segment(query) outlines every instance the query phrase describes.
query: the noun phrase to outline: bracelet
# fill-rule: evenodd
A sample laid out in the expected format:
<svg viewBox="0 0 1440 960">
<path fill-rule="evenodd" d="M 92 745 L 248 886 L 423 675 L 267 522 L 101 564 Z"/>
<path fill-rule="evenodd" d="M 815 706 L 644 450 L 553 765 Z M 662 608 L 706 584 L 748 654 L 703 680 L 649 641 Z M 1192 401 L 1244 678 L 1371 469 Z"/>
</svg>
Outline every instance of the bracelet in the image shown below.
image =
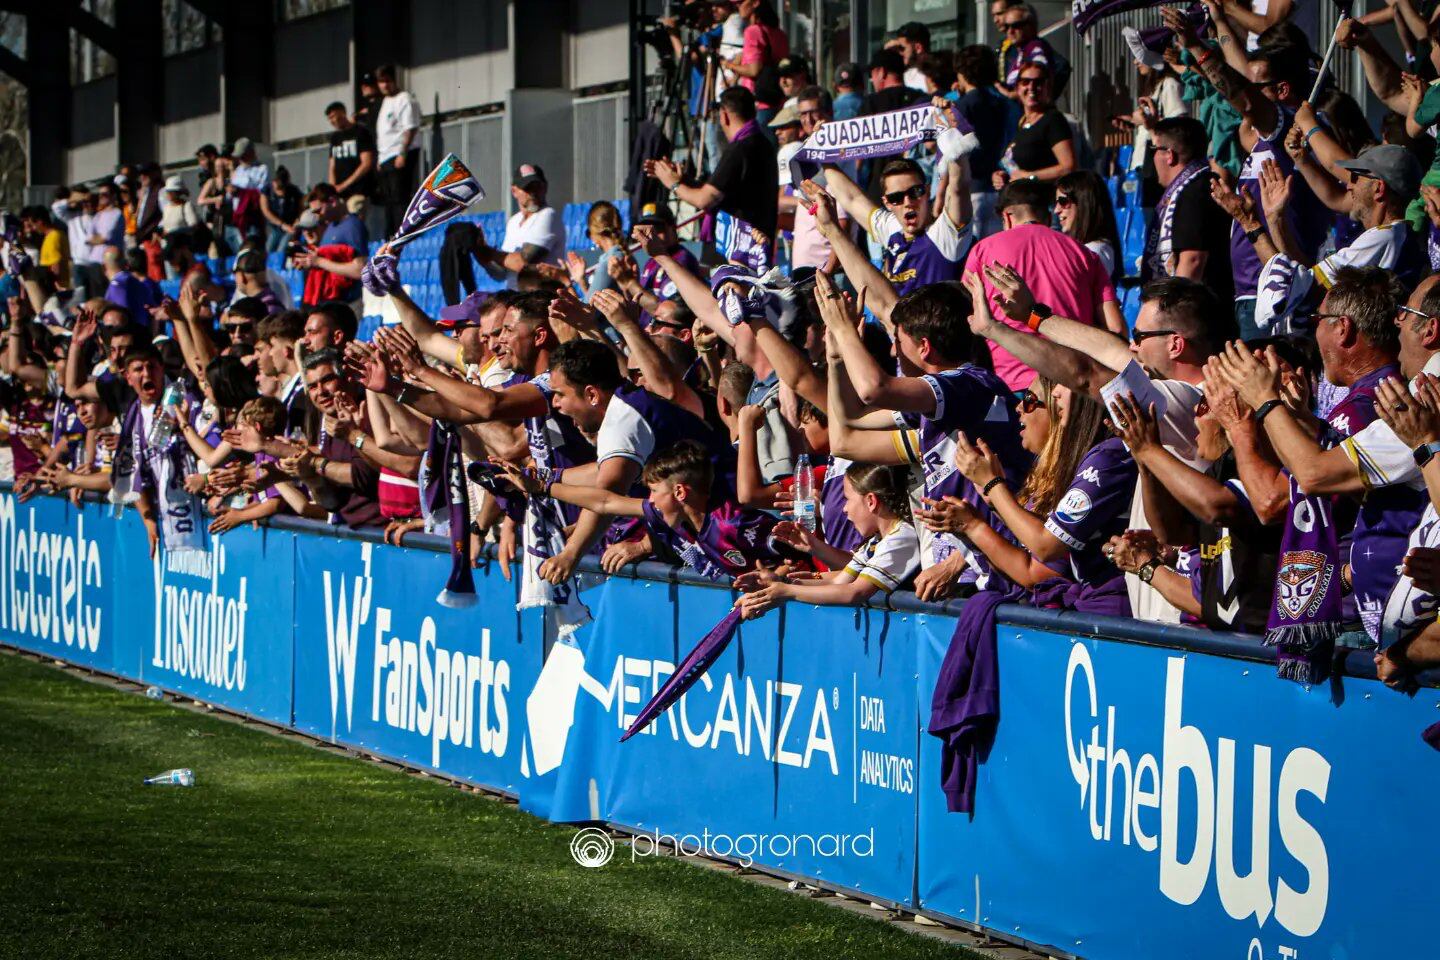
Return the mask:
<svg viewBox="0 0 1440 960">
<path fill-rule="evenodd" d="M 1005 483 L 1005 476 L 996 476 L 987 482 L 983 487 L 981 491 L 982 498 L 988 500 L 991 490 L 998 485 Z"/>
<path fill-rule="evenodd" d="M 402 382 L 400 387 L 395 396 L 396 402 L 400 404 L 406 404 L 406 396 L 411 388 L 410 384 Z"/>
<path fill-rule="evenodd" d="M 1210 59 L 1214 57 L 1217 48 L 1213 47 L 1207 47 L 1204 53 L 1195 59 L 1197 68 L 1202 68 Z"/>
<path fill-rule="evenodd" d="M 1246 232 L 1245 236 L 1248 241 L 1253 244 L 1258 238 L 1266 233 L 1268 228 L 1263 223 L 1252 230 Z"/>
<path fill-rule="evenodd" d="M 1308 146 L 1311 139 L 1314 135 L 1322 131 L 1322 128 L 1318 123 L 1303 135 L 1303 139 L 1306 146 Z"/>
<path fill-rule="evenodd" d="M 1282 401 L 1278 399 L 1272 399 L 1264 403 L 1255 411 L 1254 420 L 1257 425 L 1263 422 L 1264 418 L 1270 414 L 1273 410 L 1282 405 Z"/>
</svg>

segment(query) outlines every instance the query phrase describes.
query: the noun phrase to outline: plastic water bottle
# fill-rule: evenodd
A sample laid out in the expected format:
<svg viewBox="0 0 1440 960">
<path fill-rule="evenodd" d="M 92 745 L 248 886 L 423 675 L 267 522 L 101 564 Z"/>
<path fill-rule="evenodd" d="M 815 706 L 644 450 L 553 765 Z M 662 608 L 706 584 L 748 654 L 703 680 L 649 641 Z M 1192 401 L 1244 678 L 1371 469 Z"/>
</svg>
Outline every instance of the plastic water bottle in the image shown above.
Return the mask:
<svg viewBox="0 0 1440 960">
<path fill-rule="evenodd" d="M 795 480 L 793 489 L 794 501 L 793 511 L 796 523 L 805 530 L 813 532 L 816 528 L 817 508 L 813 474 L 808 454 L 801 454 L 797 460 L 795 470 Z"/>
<path fill-rule="evenodd" d="M 154 685 L 147 687 L 144 693 L 147 698 L 152 700 L 163 701 L 165 697 L 162 689 Z"/>
<path fill-rule="evenodd" d="M 196 784 L 192 769 L 182 768 L 174 769 L 144 780 L 144 785 L 192 787 Z"/>
<path fill-rule="evenodd" d="M 173 382 L 166 388 L 156 409 L 149 433 L 146 438 L 148 446 L 153 450 L 164 450 L 178 430 L 175 421 L 167 415 L 167 410 L 179 407 L 183 394 L 181 387 Z"/>
</svg>

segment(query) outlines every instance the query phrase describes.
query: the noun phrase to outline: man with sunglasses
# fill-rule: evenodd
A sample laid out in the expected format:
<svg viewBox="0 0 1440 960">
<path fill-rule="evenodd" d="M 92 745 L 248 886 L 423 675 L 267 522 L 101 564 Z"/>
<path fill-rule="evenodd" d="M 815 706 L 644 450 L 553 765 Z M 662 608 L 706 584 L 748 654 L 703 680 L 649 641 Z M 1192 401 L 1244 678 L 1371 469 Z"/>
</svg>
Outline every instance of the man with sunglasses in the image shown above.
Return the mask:
<svg viewBox="0 0 1440 960">
<path fill-rule="evenodd" d="M 1167 276 L 1177 276 L 1205 283 L 1222 303 L 1234 299 L 1229 244 L 1231 220 L 1210 197 L 1215 176 L 1207 166 L 1208 135 L 1202 122 L 1190 117 L 1174 117 L 1158 121 L 1151 134 L 1156 177 L 1163 190 L 1146 236 L 1142 274 L 1146 280 Z"/>
<path fill-rule="evenodd" d="M 1063 94 L 1071 72 L 1071 65 L 1038 32 L 1038 16 L 1035 8 L 1028 3 L 1020 3 L 1006 8 L 999 22 L 1006 41 L 1002 56 L 1002 85 L 1011 97 L 1018 97 L 1018 84 L 1022 68 L 1030 63 L 1044 66 L 1051 76 L 1053 97 L 1057 99 Z"/>
<path fill-rule="evenodd" d="M 885 161 L 880 176 L 882 206 L 878 206 L 838 168 L 829 165 L 825 172 L 825 189 L 856 221 L 866 224 L 871 239 L 882 246 L 881 273 L 888 287 L 870 291 L 869 308 L 879 316 L 886 317 L 895 300 L 930 284 L 956 280 L 971 243 L 970 220 L 970 185 L 964 162 L 948 162 L 944 205 L 937 211 L 931 201 L 928 181 L 920 165 L 911 159 L 899 158 Z M 875 273 L 867 257 L 845 235 L 838 221 L 821 225 L 851 282 L 865 286 L 864 276 Z M 942 101 L 946 110 L 953 109 L 952 101 Z"/>
</svg>

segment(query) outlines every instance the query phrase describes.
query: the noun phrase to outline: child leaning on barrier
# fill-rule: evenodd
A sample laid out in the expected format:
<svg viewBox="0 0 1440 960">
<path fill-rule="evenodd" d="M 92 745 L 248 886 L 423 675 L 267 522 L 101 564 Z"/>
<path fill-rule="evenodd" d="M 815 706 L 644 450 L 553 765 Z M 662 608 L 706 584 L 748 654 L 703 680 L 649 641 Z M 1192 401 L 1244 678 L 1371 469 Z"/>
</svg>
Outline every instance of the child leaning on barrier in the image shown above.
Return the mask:
<svg viewBox="0 0 1440 960">
<path fill-rule="evenodd" d="M 240 507 L 229 506 L 229 499 L 222 500 L 209 529 L 214 534 L 222 533 L 241 524 L 269 518 L 287 507 L 293 512 L 303 515 L 310 514 L 308 497 L 297 487 L 286 480 L 271 486 L 254 490 L 250 495 L 250 502 Z M 226 432 L 225 440 L 236 450 L 257 449 L 284 432 L 287 417 L 286 408 L 280 400 L 271 397 L 259 397 L 246 402 L 239 412 L 235 427 Z M 229 484 L 234 469 L 212 470 L 208 477 L 216 477 L 219 485 Z M 275 461 L 275 457 L 264 452 L 254 453 L 254 467 L 262 467 Z M 236 488 L 247 489 L 255 485 L 242 473 Z M 254 471 L 246 471 L 247 464 L 235 463 L 240 470 L 253 475 Z"/>
<path fill-rule="evenodd" d="M 793 599 L 817 604 L 848 605 L 863 603 L 878 591 L 893 592 L 914 574 L 920 565 L 920 545 L 911 517 L 908 495 L 908 471 L 900 467 L 871 464 L 852 464 L 845 473 L 845 514 L 866 539 L 850 556 L 829 545 L 815 533 L 787 520 L 775 526 L 774 538 L 832 567 L 829 573 L 809 573 L 797 571 L 788 573 L 756 572 L 738 578 L 735 586 L 746 592 L 737 602 L 745 619 L 756 618 L 786 600 Z"/>
<path fill-rule="evenodd" d="M 603 515 L 643 518 L 653 537 L 667 544 L 691 569 L 713 581 L 780 564 L 783 559 L 772 543 L 772 531 L 777 521 L 767 513 L 739 506 L 733 498 L 717 497 L 713 489 L 714 477 L 709 453 L 697 442 L 682 441 L 649 460 L 642 477 L 650 493 L 646 499 L 623 496 L 601 488 L 560 483 L 510 463 L 502 464 L 513 485 L 531 495 L 543 494 Z"/>
</svg>

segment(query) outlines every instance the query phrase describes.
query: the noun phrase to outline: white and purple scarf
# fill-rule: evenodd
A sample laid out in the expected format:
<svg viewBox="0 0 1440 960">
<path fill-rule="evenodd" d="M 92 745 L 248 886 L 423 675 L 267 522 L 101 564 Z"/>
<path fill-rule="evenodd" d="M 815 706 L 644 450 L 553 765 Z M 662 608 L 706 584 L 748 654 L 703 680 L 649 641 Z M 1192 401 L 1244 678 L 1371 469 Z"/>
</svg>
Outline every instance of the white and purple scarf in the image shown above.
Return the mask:
<svg viewBox="0 0 1440 960">
<path fill-rule="evenodd" d="M 936 110 L 929 102 L 878 114 L 828 121 L 807 138 L 790 161 L 792 183 L 798 184 L 815 176 L 823 165 L 836 165 L 844 162 L 903 154 L 925 141 L 935 140 L 937 136 Z M 953 124 L 962 136 L 974 134 L 958 111 L 951 111 Z"/>
<path fill-rule="evenodd" d="M 163 549 L 173 551 L 205 549 L 202 502 L 185 489 L 183 480 L 193 465 L 193 458 L 182 437 L 177 433 L 162 451 L 151 451 L 144 429 L 139 399 L 130 405 L 123 419 L 111 472 L 112 486 L 108 499 L 119 508 L 138 501 L 143 491 L 153 486 L 156 510 L 160 520 L 160 542 Z M 158 403 L 153 416 L 157 418 L 167 415 Z"/>
<path fill-rule="evenodd" d="M 1155 225 L 1146 238 L 1143 263 L 1147 279 L 1164 277 L 1171 275 L 1169 264 L 1173 249 L 1174 225 L 1179 196 L 1190 183 L 1207 172 L 1209 165 L 1199 160 L 1192 160 L 1179 173 L 1162 194 L 1155 208 Z"/>
<path fill-rule="evenodd" d="M 580 598 L 578 578 L 572 577 L 560 584 L 553 584 L 541 577 L 540 568 L 545 561 L 559 554 L 565 547 L 564 519 L 557 502 L 549 496 L 538 494 L 527 497 L 524 524 L 521 590 L 517 611 L 538 607 L 552 611 L 558 638 L 567 639 L 592 619 L 590 610 Z"/>
<path fill-rule="evenodd" d="M 439 419 L 432 421 L 424 462 L 427 466 L 424 496 L 422 500 L 427 526 L 431 527 L 436 516 L 445 511 L 444 535 L 448 538 L 452 565 L 445 587 L 435 599 L 445 607 L 460 608 L 472 606 L 478 602 L 472 574 L 469 528 L 470 524 L 468 486 L 461 449 L 461 437 L 455 425 Z"/>
</svg>

